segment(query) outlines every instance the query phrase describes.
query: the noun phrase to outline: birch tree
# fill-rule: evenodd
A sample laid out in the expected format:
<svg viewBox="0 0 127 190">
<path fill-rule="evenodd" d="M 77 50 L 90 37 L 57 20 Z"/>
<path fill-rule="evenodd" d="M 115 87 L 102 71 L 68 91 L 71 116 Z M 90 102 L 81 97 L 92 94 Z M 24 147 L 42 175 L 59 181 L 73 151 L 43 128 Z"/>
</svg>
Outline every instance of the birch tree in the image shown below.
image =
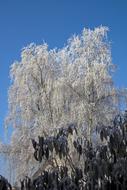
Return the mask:
<svg viewBox="0 0 127 190">
<path fill-rule="evenodd" d="M 101 123 L 101 125 L 107 125 L 111 123 L 113 118 L 119 111 L 119 102 L 121 95 L 124 96 L 121 91 L 116 89 L 113 83 L 112 76 L 115 67 L 112 63 L 110 43 L 108 42 L 107 35 L 108 28 L 104 27 L 100 27 L 93 30 L 84 29 L 81 35 L 75 35 L 69 39 L 66 46 L 61 49 L 55 49 L 49 50 L 47 44 L 37 45 L 31 44 L 23 49 L 21 53 L 21 60 L 14 63 L 11 67 L 10 76 L 11 74 L 11 85 L 9 91 L 9 96 L 8 100 L 9 104 L 9 113 L 6 119 L 7 126 L 13 126 L 13 132 L 11 140 L 11 146 L 10 157 L 15 158 L 15 167 L 16 179 L 26 175 L 32 176 L 35 171 L 41 166 L 32 159 L 33 155 L 31 142 L 31 138 L 35 139 L 38 135 L 42 135 L 46 136 L 53 133 L 56 130 L 61 127 L 66 127 L 68 123 L 72 123 L 76 122 L 81 134 L 87 136 L 91 140 L 97 125 Z"/>
</svg>

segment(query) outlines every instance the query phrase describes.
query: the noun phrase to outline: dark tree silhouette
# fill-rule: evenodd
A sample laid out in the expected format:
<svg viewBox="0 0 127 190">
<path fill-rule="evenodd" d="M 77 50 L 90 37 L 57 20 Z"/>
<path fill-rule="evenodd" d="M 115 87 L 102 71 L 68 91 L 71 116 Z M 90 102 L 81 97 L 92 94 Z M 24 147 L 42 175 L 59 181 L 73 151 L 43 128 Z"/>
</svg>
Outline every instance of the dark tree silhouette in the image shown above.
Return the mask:
<svg viewBox="0 0 127 190">
<path fill-rule="evenodd" d="M 32 138 L 32 142 L 34 150 L 34 155 L 35 159 L 39 162 L 46 160 L 51 162 L 55 161 L 56 164 L 42 171 L 41 175 L 31 180 L 27 175 L 23 180 L 20 180 L 21 190 L 127 190 L 127 126 L 127 112 L 126 110 L 123 116 L 119 115 L 115 117 L 114 121 L 112 122 L 112 126 L 98 126 L 96 131 L 100 136 L 101 141 L 100 145 L 96 146 L 90 141 L 83 137 L 79 136 L 77 129 L 76 124 L 71 124 L 64 128 L 60 128 L 56 134 L 52 136 L 48 136 L 44 137 L 38 136 L 38 143 Z M 73 136 L 75 131 L 77 138 L 74 138 L 72 145 L 76 152 L 79 158 L 79 162 L 83 159 L 82 166 L 76 166 L 75 161 L 72 154 L 70 154 L 71 150 L 69 148 L 69 135 Z M 11 187 L 7 180 L 1 176 L 0 181 L 0 190 L 4 190 L 11 189 Z M 57 159 L 58 157 L 60 161 L 65 161 L 60 163 Z M 54 156 L 51 155 L 56 155 L 56 159 Z"/>
<path fill-rule="evenodd" d="M 44 138 L 45 137 L 38 137 L 38 142 L 32 139 L 33 147 L 35 151 L 34 156 L 37 161 L 42 162 L 43 158 L 49 160 L 54 151 L 60 160 L 64 160 L 68 161 L 66 165 L 61 166 L 58 162 L 56 166 L 42 172 L 43 173 L 31 182 L 31 188 L 37 190 L 91 190 L 127 190 L 127 128 L 127 116 L 126 111 L 124 116 L 117 115 L 114 120 L 112 126 L 101 126 L 101 125 L 97 127 L 97 132 L 100 136 L 101 144 L 97 146 L 93 146 L 93 144 L 84 138 L 78 138 L 73 141 L 73 145 L 76 151 L 79 156 L 79 162 L 82 156 L 84 160 L 84 164 L 82 168 L 78 167 L 75 167 L 73 157 L 70 157 L 70 152 L 68 144 L 68 136 L 73 134 L 74 130 L 78 136 L 78 133 L 76 128 L 76 124 L 72 124 L 65 128 L 61 128 L 56 135 Z"/>
<path fill-rule="evenodd" d="M 2 176 L 0 174 L 0 190 L 12 190 L 12 188 L 10 184 L 7 180 L 8 179 L 6 179 Z"/>
</svg>

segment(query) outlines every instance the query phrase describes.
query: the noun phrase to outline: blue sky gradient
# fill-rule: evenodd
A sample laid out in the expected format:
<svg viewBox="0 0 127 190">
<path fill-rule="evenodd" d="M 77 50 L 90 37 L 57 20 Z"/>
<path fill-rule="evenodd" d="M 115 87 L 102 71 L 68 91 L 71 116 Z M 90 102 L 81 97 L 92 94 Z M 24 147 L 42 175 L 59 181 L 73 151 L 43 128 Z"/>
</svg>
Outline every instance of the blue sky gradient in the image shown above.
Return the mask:
<svg viewBox="0 0 127 190">
<path fill-rule="evenodd" d="M 114 75 L 115 84 L 120 87 L 127 87 L 127 76 L 126 78 L 127 70 L 127 4 L 127 0 L 0 0 L 0 139 L 4 140 L 4 131 L 3 127 L 4 119 L 7 114 L 7 93 L 9 86 L 10 82 L 9 75 L 9 69 L 11 64 L 16 60 L 20 60 L 20 53 L 22 48 L 32 42 L 39 44 L 43 42 L 43 40 L 48 43 L 50 49 L 56 47 L 61 48 L 65 44 L 67 40 L 72 34 L 76 33 L 76 34 L 80 33 L 84 27 L 93 29 L 93 28 L 101 25 L 108 26 L 110 30 L 109 34 L 109 38 L 111 42 L 112 48 L 112 53 L 113 63 L 117 65 L 118 68 L 115 77 Z"/>
</svg>

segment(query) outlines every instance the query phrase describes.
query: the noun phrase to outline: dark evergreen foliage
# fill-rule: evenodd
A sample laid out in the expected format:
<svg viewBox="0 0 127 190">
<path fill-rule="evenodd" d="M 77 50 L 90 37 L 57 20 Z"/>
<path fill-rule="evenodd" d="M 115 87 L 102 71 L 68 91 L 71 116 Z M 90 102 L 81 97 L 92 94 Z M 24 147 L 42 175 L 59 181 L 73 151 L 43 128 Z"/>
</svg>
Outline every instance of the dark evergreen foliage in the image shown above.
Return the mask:
<svg viewBox="0 0 127 190">
<path fill-rule="evenodd" d="M 127 190 L 127 116 L 126 111 L 124 116 L 118 115 L 114 120 L 112 126 L 101 126 L 97 127 L 97 132 L 100 136 L 101 141 L 100 145 L 96 146 L 83 137 L 79 137 L 77 130 L 76 124 L 71 124 L 66 128 L 61 128 L 56 135 L 52 136 L 44 137 L 38 137 L 38 143 L 33 138 L 32 141 L 34 152 L 34 157 L 38 162 L 42 162 L 43 159 L 47 160 L 56 159 L 52 157 L 54 153 L 61 161 L 63 160 L 68 164 L 61 165 L 56 161 L 56 166 L 49 168 L 46 170 L 42 171 L 41 175 L 36 178 L 32 180 L 27 176 L 24 180 L 20 181 L 21 186 L 21 190 L 116 190 Z M 82 157 L 83 162 L 83 166 L 76 167 L 73 158 L 70 153 L 69 146 L 69 135 L 74 135 L 74 131 L 77 136 L 74 140 L 72 145 L 74 149 L 79 157 L 79 163 Z M 6 183 L 8 186 L 8 182 L 1 177 L 0 184 L 1 190 L 6 190 Z M 7 187 L 11 189 L 11 185 Z"/>
<path fill-rule="evenodd" d="M 2 176 L 0 174 L 0 190 L 12 190 L 12 188 L 10 184 L 7 180 L 8 179 L 6 179 Z"/>
<path fill-rule="evenodd" d="M 127 117 L 125 113 L 124 117 L 118 115 L 114 120 L 112 126 L 101 126 L 97 127 L 97 131 L 100 135 L 100 138 L 102 142 L 99 146 L 95 147 L 91 142 L 84 138 L 78 138 L 74 140 L 73 145 L 79 156 L 79 161 L 82 155 L 84 159 L 84 164 L 83 169 L 74 166 L 73 159 L 69 157 L 68 138 L 69 134 L 72 135 L 75 129 L 77 135 L 76 125 L 69 125 L 65 130 L 64 128 L 60 129 L 57 135 L 52 137 L 39 137 L 39 143 L 35 142 L 32 140 L 34 149 L 37 155 L 35 159 L 41 162 L 43 158 L 49 159 L 49 155 L 55 150 L 56 155 L 58 155 L 60 159 L 70 159 L 70 168 L 69 165 L 61 167 L 54 167 L 53 169 L 43 172 L 42 175 L 33 181 L 33 188 L 37 190 L 42 190 L 40 189 L 49 190 L 74 190 L 72 189 L 79 190 L 115 190 L 113 189 L 120 190 L 127 190 L 127 129 Z M 36 147 L 34 144 L 38 144 Z"/>
</svg>

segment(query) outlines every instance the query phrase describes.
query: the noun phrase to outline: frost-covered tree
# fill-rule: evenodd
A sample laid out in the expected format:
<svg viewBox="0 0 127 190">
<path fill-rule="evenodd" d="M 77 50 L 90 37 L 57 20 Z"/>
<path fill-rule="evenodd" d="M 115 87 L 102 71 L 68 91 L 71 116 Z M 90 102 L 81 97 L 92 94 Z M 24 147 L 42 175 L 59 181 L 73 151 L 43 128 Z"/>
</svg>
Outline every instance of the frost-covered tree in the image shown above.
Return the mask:
<svg viewBox="0 0 127 190">
<path fill-rule="evenodd" d="M 13 127 L 13 132 L 11 140 L 11 146 L 10 157 L 15 159 L 15 170 L 16 178 L 29 174 L 31 177 L 35 171 L 41 166 L 33 160 L 33 151 L 30 138 L 35 138 L 39 135 L 44 135 L 46 136 L 61 127 L 66 127 L 68 123 L 72 123 L 76 122 L 81 134 L 87 136 L 90 141 L 97 125 L 101 123 L 101 125 L 110 124 L 114 116 L 119 110 L 118 104 L 121 97 L 121 92 L 117 90 L 114 86 L 112 78 L 112 73 L 114 70 L 114 66 L 112 63 L 110 45 L 107 39 L 107 33 L 108 29 L 105 27 L 100 27 L 93 30 L 84 29 L 81 35 L 74 35 L 68 42 L 66 46 L 59 50 L 55 49 L 49 50 L 47 44 L 39 45 L 32 44 L 22 50 L 21 55 L 21 59 L 19 62 L 15 62 L 11 67 L 11 85 L 9 91 L 9 114 L 6 120 L 7 124 L 8 125 Z"/>
</svg>

